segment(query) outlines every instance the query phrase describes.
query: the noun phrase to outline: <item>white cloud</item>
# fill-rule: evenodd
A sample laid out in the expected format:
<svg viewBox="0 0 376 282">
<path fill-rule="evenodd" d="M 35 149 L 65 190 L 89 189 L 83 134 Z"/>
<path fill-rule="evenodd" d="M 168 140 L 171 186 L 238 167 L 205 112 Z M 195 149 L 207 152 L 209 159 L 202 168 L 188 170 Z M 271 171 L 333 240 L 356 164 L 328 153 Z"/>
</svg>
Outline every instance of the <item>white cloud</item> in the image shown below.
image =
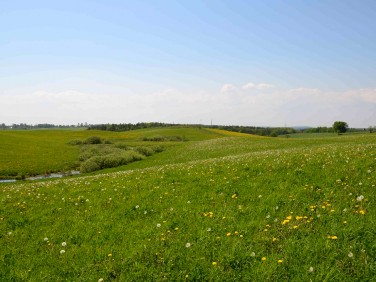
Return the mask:
<svg viewBox="0 0 376 282">
<path fill-rule="evenodd" d="M 221 92 L 224 93 L 232 92 L 236 90 L 237 90 L 237 86 L 236 88 L 233 84 L 224 84 L 221 89 Z"/>
<path fill-rule="evenodd" d="M 79 122 L 98 123 L 110 123 L 152 121 L 183 123 L 204 123 L 227 124 L 258 125 L 262 126 L 307 125 L 313 126 L 330 125 L 336 120 L 344 120 L 352 127 L 367 127 L 375 124 L 376 116 L 376 89 L 355 89 L 342 92 L 324 91 L 319 89 L 301 88 L 282 90 L 275 87 L 266 87 L 259 84 L 252 88 L 249 83 L 242 87 L 231 84 L 226 84 L 216 91 L 200 90 L 189 92 L 177 89 L 169 88 L 165 90 L 142 95 L 133 94 L 102 94 L 88 93 L 72 90 L 58 92 L 46 91 L 39 91 L 28 94 L 16 94 L 4 93 L 0 95 L 0 103 L 2 107 L 0 114 L 0 123 L 42 123 L 75 124 Z M 250 93 L 249 89 L 258 89 Z"/>
<path fill-rule="evenodd" d="M 246 90 L 251 89 L 255 89 L 260 90 L 273 88 L 274 86 L 270 84 L 264 83 L 255 84 L 255 83 L 250 82 L 242 86 L 242 89 Z"/>
</svg>

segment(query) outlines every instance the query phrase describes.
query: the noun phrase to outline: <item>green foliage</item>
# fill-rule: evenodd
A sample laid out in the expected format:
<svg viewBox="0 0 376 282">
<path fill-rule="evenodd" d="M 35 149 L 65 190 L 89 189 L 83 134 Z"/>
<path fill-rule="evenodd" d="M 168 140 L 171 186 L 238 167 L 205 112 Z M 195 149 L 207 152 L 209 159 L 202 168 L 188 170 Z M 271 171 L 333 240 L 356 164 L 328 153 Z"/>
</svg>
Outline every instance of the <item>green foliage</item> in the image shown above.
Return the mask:
<svg viewBox="0 0 376 282">
<path fill-rule="evenodd" d="M 142 141 L 152 141 L 157 142 L 172 141 L 179 142 L 184 141 L 188 141 L 185 137 L 179 136 L 165 136 L 157 135 L 159 136 L 144 137 L 143 136 Z"/>
<path fill-rule="evenodd" d="M 346 122 L 342 121 L 335 121 L 332 126 L 334 131 L 338 133 L 345 133 L 348 129 L 348 124 Z"/>
<path fill-rule="evenodd" d="M 138 146 L 140 147 L 136 147 L 134 150 L 141 154 L 145 156 L 150 156 L 154 154 L 155 152 L 152 148 L 143 146 Z"/>
<path fill-rule="evenodd" d="M 145 157 L 141 154 L 134 151 L 124 151 L 119 154 L 115 153 L 100 156 L 94 156 L 84 161 L 81 165 L 80 170 L 82 173 L 86 173 L 95 171 L 107 168 L 110 168 L 125 165 L 132 162 L 144 159 Z"/>
<path fill-rule="evenodd" d="M 103 141 L 100 137 L 96 136 L 91 136 L 87 138 L 84 142 L 84 144 L 102 144 L 103 142 Z"/>
<path fill-rule="evenodd" d="M 70 145 L 82 145 L 83 143 L 83 141 L 76 139 L 74 140 L 72 140 L 67 143 Z"/>
</svg>

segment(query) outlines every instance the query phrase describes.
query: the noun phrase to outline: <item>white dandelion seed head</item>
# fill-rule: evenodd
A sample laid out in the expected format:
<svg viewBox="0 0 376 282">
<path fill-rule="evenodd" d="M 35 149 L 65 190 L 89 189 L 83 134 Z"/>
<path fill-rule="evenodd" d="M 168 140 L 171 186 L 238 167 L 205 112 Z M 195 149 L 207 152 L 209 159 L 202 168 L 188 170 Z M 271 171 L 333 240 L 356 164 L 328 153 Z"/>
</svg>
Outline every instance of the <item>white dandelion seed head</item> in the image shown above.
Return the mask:
<svg viewBox="0 0 376 282">
<path fill-rule="evenodd" d="M 208 233 L 209 232 L 213 230 L 210 228 L 207 229 Z"/>
<path fill-rule="evenodd" d="M 349 258 L 352 258 L 353 257 L 353 253 L 351 252 L 349 252 L 348 255 Z"/>
<path fill-rule="evenodd" d="M 352 193 L 347 194 L 350 196 L 352 196 Z"/>
<path fill-rule="evenodd" d="M 191 202 L 189 201 L 186 202 L 189 204 L 191 204 Z"/>
<path fill-rule="evenodd" d="M 45 237 L 44 240 L 45 241 L 47 242 L 48 241 L 48 237 Z"/>
<path fill-rule="evenodd" d="M 147 211 L 145 209 L 144 214 L 147 214 Z"/>
<path fill-rule="evenodd" d="M 311 266 L 309 269 L 309 272 L 313 272 L 314 270 L 315 269 Z"/>
<path fill-rule="evenodd" d="M 357 197 L 357 201 L 360 202 L 365 198 L 363 197 L 365 196 L 361 195 Z"/>
<path fill-rule="evenodd" d="M 188 241 L 185 245 L 186 248 L 190 248 L 191 246 L 191 245 Z"/>
<path fill-rule="evenodd" d="M 12 232 L 8 232 L 9 237 L 11 234 L 12 236 Z"/>
<path fill-rule="evenodd" d="M 138 209 L 139 207 L 139 205 L 136 205 L 135 208 Z"/>
<path fill-rule="evenodd" d="M 66 242 L 62 242 L 61 246 L 62 245 L 64 247 L 68 246 L 67 245 L 67 243 Z"/>
<path fill-rule="evenodd" d="M 255 257 L 255 252 L 251 252 L 250 256 L 253 257 Z"/>
<path fill-rule="evenodd" d="M 65 252 L 65 250 L 60 250 L 60 254 L 64 254 Z"/>
<path fill-rule="evenodd" d="M 342 212 L 347 212 L 347 208 L 346 208 L 342 210 L 344 211 Z"/>
<path fill-rule="evenodd" d="M 101 278 L 97 281 L 99 282 L 103 282 L 104 280 L 105 279 Z"/>
<path fill-rule="evenodd" d="M 262 198 L 262 195 L 259 195 L 258 198 Z"/>
<path fill-rule="evenodd" d="M 159 229 L 161 226 L 161 224 L 159 223 L 156 225 Z"/>
</svg>

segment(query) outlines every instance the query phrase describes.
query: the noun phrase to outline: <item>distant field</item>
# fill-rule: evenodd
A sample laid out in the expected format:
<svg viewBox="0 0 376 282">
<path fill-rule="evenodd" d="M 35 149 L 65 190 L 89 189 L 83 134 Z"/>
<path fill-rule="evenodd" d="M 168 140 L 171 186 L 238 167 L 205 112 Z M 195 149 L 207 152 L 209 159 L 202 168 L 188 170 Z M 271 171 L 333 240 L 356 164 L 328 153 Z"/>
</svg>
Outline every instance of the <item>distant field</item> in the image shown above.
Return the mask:
<svg viewBox="0 0 376 282">
<path fill-rule="evenodd" d="M 49 172 L 59 172 L 77 169 L 77 162 L 79 151 L 79 147 L 68 145 L 68 142 L 75 139 L 84 140 L 90 136 L 98 136 L 116 143 L 117 141 L 131 145 L 139 145 L 145 143 L 150 145 L 150 142 L 141 142 L 141 138 L 159 135 L 176 136 L 183 136 L 190 141 L 204 140 L 221 137 L 233 134 L 224 131 L 193 128 L 185 128 L 178 127 L 174 128 L 146 129 L 127 132 L 118 132 L 75 130 L 66 129 L 58 130 L 6 130 L 0 131 L 0 178 L 12 178 L 18 175 L 28 175 L 43 174 Z M 170 142 L 164 146 L 169 146 L 174 145 Z"/>
<path fill-rule="evenodd" d="M 146 130 L 127 133 L 103 133 L 102 137 L 132 144 L 147 143 L 139 139 L 145 136 L 166 135 L 185 135 L 190 142 L 165 142 L 166 150 L 140 161 L 115 169 L 99 172 L 95 175 L 40 182 L 22 182 L 0 185 L 0 281 L 117 281 L 374 281 L 376 267 L 376 135 L 365 134 L 307 138 L 267 138 L 198 129 L 174 128 L 163 132 Z M 95 134 L 83 131 L 53 137 L 63 148 L 70 139 L 85 138 Z M 17 134 L 15 140 L 29 136 L 26 132 Z M 37 136 L 41 133 L 28 132 Z"/>
</svg>

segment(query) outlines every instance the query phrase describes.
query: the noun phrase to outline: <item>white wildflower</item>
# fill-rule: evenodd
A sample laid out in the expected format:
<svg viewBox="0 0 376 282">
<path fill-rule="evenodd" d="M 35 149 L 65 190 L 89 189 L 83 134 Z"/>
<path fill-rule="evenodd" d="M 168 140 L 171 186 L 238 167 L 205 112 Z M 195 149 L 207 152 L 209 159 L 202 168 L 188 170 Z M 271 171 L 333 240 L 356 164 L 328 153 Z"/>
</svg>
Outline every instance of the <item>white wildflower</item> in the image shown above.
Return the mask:
<svg viewBox="0 0 376 282">
<path fill-rule="evenodd" d="M 314 270 L 315 269 L 311 266 L 309 269 L 309 272 L 313 272 Z"/>
<path fill-rule="evenodd" d="M 348 255 L 349 258 L 352 258 L 353 257 L 353 253 L 351 252 L 349 252 Z"/>
<path fill-rule="evenodd" d="M 60 250 L 60 254 L 64 254 L 65 252 L 65 250 Z"/>
<path fill-rule="evenodd" d="M 363 197 L 365 196 L 361 195 L 357 197 L 357 201 L 360 202 L 365 198 Z"/>
<path fill-rule="evenodd" d="M 66 242 L 62 242 L 61 246 L 62 245 L 64 247 L 68 246 L 67 245 L 67 243 Z"/>
<path fill-rule="evenodd" d="M 190 248 L 191 246 L 191 245 L 188 241 L 185 245 L 186 248 Z"/>
</svg>

